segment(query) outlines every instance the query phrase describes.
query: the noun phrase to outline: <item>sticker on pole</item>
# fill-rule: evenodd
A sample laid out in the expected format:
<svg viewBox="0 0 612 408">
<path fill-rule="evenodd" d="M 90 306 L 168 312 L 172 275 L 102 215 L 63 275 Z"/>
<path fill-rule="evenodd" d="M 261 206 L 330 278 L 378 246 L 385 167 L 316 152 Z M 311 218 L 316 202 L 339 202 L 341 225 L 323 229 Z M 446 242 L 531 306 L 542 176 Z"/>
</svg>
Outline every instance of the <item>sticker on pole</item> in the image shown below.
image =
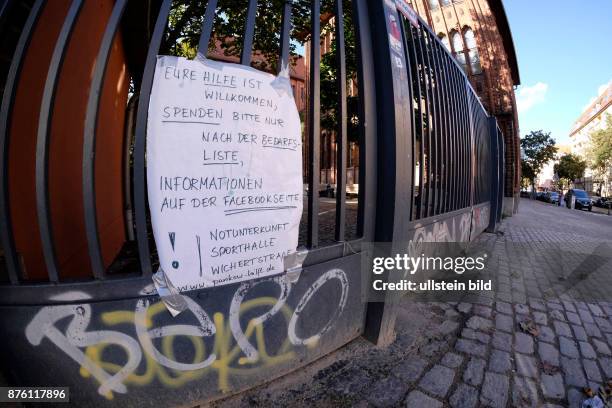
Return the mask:
<svg viewBox="0 0 612 408">
<path fill-rule="evenodd" d="M 276 76 L 241 65 L 204 60 L 190 60 L 178 57 L 158 56 L 148 112 L 147 153 L 147 183 L 152 226 L 161 268 L 179 292 L 229 284 L 284 272 L 283 259 L 296 251 L 303 200 L 301 126 L 289 79 L 288 68 Z"/>
</svg>

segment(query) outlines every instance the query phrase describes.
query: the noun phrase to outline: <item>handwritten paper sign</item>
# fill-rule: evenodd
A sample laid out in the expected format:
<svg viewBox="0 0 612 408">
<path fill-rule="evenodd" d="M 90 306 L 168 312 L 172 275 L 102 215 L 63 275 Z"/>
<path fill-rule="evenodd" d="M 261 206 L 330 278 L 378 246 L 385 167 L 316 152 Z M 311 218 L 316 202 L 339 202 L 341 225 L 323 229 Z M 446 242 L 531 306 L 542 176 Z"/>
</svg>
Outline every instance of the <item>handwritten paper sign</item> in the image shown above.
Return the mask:
<svg viewBox="0 0 612 408">
<path fill-rule="evenodd" d="M 174 285 L 181 291 L 224 285 L 284 272 L 283 259 L 296 250 L 303 203 L 301 125 L 287 72 L 277 77 L 245 66 L 206 60 L 190 60 L 178 57 L 158 56 L 149 107 L 147 142 L 147 182 L 152 225 L 161 267 Z"/>
</svg>

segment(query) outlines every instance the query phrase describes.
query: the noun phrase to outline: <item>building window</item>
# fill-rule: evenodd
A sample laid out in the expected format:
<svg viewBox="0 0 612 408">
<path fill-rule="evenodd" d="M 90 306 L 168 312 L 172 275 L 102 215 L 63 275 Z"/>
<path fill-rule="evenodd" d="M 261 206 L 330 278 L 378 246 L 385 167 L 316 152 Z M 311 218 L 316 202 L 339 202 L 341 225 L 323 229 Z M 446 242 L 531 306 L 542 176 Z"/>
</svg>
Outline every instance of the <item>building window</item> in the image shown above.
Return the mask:
<svg viewBox="0 0 612 408">
<path fill-rule="evenodd" d="M 474 33 L 471 28 L 467 27 L 463 30 L 463 37 L 458 31 L 452 31 L 450 35 L 452 46 L 452 51 L 453 55 L 462 67 L 466 73 L 477 74 L 482 73 L 482 69 L 476 41 Z"/>
<path fill-rule="evenodd" d="M 450 35 L 451 37 L 453 57 L 454 56 L 467 74 L 468 71 L 467 68 L 465 52 L 462 39 L 460 34 L 456 31 L 452 31 Z"/>
<path fill-rule="evenodd" d="M 438 36 L 442 43 L 449 52 L 452 52 L 448 38 L 444 33 L 439 33 Z"/>
<path fill-rule="evenodd" d="M 464 29 L 464 38 L 469 58 L 470 68 L 473 74 L 479 74 L 482 72 L 482 68 L 480 62 L 478 50 L 475 37 L 473 32 L 470 28 Z"/>
<path fill-rule="evenodd" d="M 450 5 L 454 3 L 460 3 L 464 0 L 429 0 L 429 2 L 430 10 L 434 10 L 440 7 L 440 6 L 445 7 Z"/>
</svg>

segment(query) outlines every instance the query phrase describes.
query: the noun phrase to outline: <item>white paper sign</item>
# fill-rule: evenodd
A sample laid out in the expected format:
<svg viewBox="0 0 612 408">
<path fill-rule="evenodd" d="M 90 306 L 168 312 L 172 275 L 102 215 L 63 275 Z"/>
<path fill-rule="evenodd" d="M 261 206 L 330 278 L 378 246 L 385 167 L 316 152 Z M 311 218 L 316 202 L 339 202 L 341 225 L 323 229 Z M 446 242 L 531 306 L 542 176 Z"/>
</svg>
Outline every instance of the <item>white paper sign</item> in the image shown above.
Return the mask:
<svg viewBox="0 0 612 408">
<path fill-rule="evenodd" d="M 178 57 L 158 56 L 148 115 L 147 156 L 148 195 L 154 235 L 161 267 L 175 286 L 182 291 L 222 285 L 277 274 L 284 271 L 283 258 L 296 250 L 303 202 L 301 125 L 287 72 L 277 77 L 242 65 L 203 60 L 190 60 Z"/>
</svg>

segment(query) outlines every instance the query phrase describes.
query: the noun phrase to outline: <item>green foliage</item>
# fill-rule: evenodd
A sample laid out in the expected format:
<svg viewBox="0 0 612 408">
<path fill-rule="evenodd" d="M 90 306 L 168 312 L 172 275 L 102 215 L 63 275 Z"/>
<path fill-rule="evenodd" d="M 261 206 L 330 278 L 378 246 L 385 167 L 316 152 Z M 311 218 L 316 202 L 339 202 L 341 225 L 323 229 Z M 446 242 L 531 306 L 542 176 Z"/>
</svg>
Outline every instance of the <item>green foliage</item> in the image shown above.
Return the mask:
<svg viewBox="0 0 612 408">
<path fill-rule="evenodd" d="M 522 161 L 521 162 L 521 173 L 523 178 L 528 180 L 530 183 L 537 176 L 532 167 L 524 160 Z"/>
<path fill-rule="evenodd" d="M 337 129 L 339 113 L 337 107 L 339 94 L 338 79 L 338 48 L 335 41 L 332 42 L 330 51 L 323 55 L 321 59 L 320 70 L 321 106 L 321 128 L 333 131 Z M 344 29 L 345 51 L 346 73 L 347 83 L 350 78 L 356 78 L 357 66 L 357 62 L 355 33 L 353 29 L 353 15 L 351 7 L 345 7 L 344 12 Z M 357 141 L 357 128 L 359 123 L 358 116 L 358 102 L 357 97 L 347 96 L 347 133 L 349 141 Z M 330 20 L 322 28 L 323 35 L 334 31 L 335 27 Z"/>
<path fill-rule="evenodd" d="M 173 8 L 170 15 L 168 28 L 161 53 L 192 58 L 196 55 L 207 0 L 189 0 Z M 251 65 L 262 70 L 272 72 L 277 71 L 283 5 L 286 0 L 259 0 L 253 43 L 253 47 L 263 58 L 254 59 Z M 242 50 L 242 41 L 248 6 L 248 0 L 219 0 L 213 31 L 215 38 L 221 41 L 221 48 L 226 56 L 240 57 Z M 322 56 L 320 66 L 321 128 L 332 131 L 338 129 L 338 116 L 337 107 L 339 91 L 337 81 L 337 64 L 338 52 L 335 41 L 332 41 L 331 50 Z M 311 16 L 310 12 L 311 2 L 307 0 L 293 0 L 290 51 L 294 56 L 297 45 L 305 45 L 310 39 Z M 351 0 L 343 0 L 346 73 L 347 83 L 351 78 L 356 79 L 357 67 L 356 43 Z M 347 96 L 347 132 L 349 141 L 357 141 L 358 113 L 358 98 Z M 322 36 L 335 30 L 330 17 L 334 11 L 334 0 L 322 0 L 321 5 L 321 15 L 328 17 L 321 26 Z M 209 49 L 214 47 L 211 41 Z"/>
<path fill-rule="evenodd" d="M 590 136 L 590 148 L 587 153 L 588 161 L 591 169 L 603 176 L 612 166 L 612 115 L 608 114 L 606 116 L 606 128 L 593 132 Z"/>
<path fill-rule="evenodd" d="M 586 168 L 586 162 L 576 155 L 570 153 L 565 155 L 560 158 L 559 163 L 555 164 L 554 169 L 555 172 L 561 180 L 567 180 L 569 185 L 569 182 L 573 182 L 574 180 L 582 177 Z"/>
<path fill-rule="evenodd" d="M 531 181 L 532 187 L 535 183 L 535 178 L 539 173 L 544 164 L 553 159 L 557 149 L 554 139 L 550 137 L 550 132 L 546 133 L 541 130 L 536 131 L 532 131 L 521 140 L 521 147 L 525 156 L 521 163 L 522 176 L 527 178 Z"/>
<path fill-rule="evenodd" d="M 202 0 L 187 0 L 172 9 L 167 33 L 162 50 L 173 55 L 191 57 L 195 55 L 200 36 L 204 13 L 208 1 Z M 280 46 L 280 35 L 282 24 L 282 11 L 285 0 L 258 0 L 258 6 L 253 43 L 253 49 L 259 51 L 266 61 L 253 61 L 254 66 L 263 70 L 276 71 Z M 221 46 L 225 55 L 239 57 L 242 51 L 242 44 L 249 0 L 220 0 L 217 7 L 213 28 L 213 33 L 216 39 L 221 40 Z M 292 23 L 290 51 L 295 54 L 296 44 L 304 44 L 310 25 L 310 1 L 302 0 L 293 1 L 292 14 Z M 322 4 L 322 12 L 330 12 L 333 4 L 330 0 L 324 0 Z M 208 49 L 214 49 L 214 44 L 210 43 Z"/>
</svg>

